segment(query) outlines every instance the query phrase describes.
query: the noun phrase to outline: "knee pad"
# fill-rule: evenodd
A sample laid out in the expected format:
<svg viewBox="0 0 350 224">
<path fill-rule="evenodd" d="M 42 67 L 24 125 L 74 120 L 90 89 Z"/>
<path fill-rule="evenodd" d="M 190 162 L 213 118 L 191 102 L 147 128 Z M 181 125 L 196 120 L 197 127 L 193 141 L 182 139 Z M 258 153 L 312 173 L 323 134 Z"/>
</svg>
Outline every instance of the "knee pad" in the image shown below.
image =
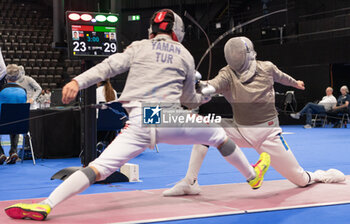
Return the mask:
<svg viewBox="0 0 350 224">
<path fill-rule="evenodd" d="M 96 174 L 93 169 L 89 167 L 86 167 L 80 170 L 88 177 L 90 184 L 91 185 L 95 183 L 96 179 Z"/>
<path fill-rule="evenodd" d="M 218 149 L 219 151 L 222 155 L 224 157 L 231 155 L 235 150 L 236 148 L 236 144 L 230 139 L 228 139 L 227 142 L 226 142 L 222 145 L 220 149 Z"/>
</svg>

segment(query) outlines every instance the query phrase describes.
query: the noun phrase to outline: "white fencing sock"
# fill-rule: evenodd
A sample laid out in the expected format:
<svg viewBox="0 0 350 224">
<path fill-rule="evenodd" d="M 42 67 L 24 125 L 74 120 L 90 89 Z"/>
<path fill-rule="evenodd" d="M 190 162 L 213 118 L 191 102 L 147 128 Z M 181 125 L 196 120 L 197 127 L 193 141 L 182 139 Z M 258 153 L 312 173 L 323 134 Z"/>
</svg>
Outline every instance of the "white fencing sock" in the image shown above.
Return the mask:
<svg viewBox="0 0 350 224">
<path fill-rule="evenodd" d="M 87 167 L 80 170 L 79 170 L 75 172 L 70 176 L 52 192 L 48 198 L 42 202 L 40 203 L 46 204 L 53 208 L 60 203 L 69 198 L 83 191 L 95 182 L 96 176 L 94 170 L 89 167 Z"/>
<path fill-rule="evenodd" d="M 245 156 L 241 150 L 232 140 L 228 139 L 228 141 L 222 145 L 220 149 L 218 149 L 222 155 L 225 159 L 227 161 L 232 165 L 236 167 L 248 181 L 255 178 L 256 174 L 254 169 L 250 164 Z"/>
<path fill-rule="evenodd" d="M 192 184 L 197 180 L 199 172 L 205 157 L 207 153 L 208 149 L 209 146 L 203 145 L 194 145 L 192 149 L 190 160 L 188 168 L 187 173 L 184 179 L 190 184 Z"/>
</svg>

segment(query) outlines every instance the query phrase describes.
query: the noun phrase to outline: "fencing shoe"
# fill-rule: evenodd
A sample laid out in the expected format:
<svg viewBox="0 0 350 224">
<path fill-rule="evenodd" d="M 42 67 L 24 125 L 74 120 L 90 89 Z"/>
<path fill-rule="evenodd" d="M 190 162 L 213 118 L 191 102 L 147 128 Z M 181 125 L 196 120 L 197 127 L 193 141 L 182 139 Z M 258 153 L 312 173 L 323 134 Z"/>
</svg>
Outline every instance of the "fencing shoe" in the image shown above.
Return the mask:
<svg viewBox="0 0 350 224">
<path fill-rule="evenodd" d="M 311 129 L 313 127 L 309 124 L 305 124 L 307 125 L 304 125 L 304 129 Z"/>
<path fill-rule="evenodd" d="M 18 158 L 18 154 L 16 153 L 12 153 L 8 158 L 6 162 L 8 164 L 15 164 Z"/>
<path fill-rule="evenodd" d="M 295 119 L 300 119 L 300 113 L 291 113 L 290 116 Z"/>
<path fill-rule="evenodd" d="M 257 189 L 261 187 L 263 180 L 264 176 L 270 165 L 270 156 L 268 153 L 264 152 L 260 154 L 260 158 L 259 159 L 255 165 L 253 165 L 256 175 L 254 179 L 248 181 L 248 183 L 252 188 L 253 189 Z"/>
<path fill-rule="evenodd" d="M 190 195 L 196 195 L 200 193 L 201 191 L 197 180 L 195 180 L 193 184 L 188 183 L 185 179 L 183 179 L 180 181 L 174 186 L 170 189 L 166 190 L 163 192 L 163 196 L 167 197 L 168 196 L 173 196 Z"/>
<path fill-rule="evenodd" d="M 330 169 L 326 171 L 320 170 L 315 171 L 316 178 L 315 179 L 316 182 L 329 183 L 337 183 L 344 182 L 346 178 L 344 174 L 340 171 L 336 169 Z"/>
<path fill-rule="evenodd" d="M 1 154 L 0 157 L 0 165 L 2 165 L 5 161 L 7 158 L 4 154 Z"/>
<path fill-rule="evenodd" d="M 6 208 L 5 209 L 6 214 L 10 217 L 14 219 L 23 219 L 27 218 L 41 221 L 45 219 L 50 212 L 51 210 L 50 206 L 45 204 L 31 204 L 20 203 L 13 205 Z"/>
</svg>

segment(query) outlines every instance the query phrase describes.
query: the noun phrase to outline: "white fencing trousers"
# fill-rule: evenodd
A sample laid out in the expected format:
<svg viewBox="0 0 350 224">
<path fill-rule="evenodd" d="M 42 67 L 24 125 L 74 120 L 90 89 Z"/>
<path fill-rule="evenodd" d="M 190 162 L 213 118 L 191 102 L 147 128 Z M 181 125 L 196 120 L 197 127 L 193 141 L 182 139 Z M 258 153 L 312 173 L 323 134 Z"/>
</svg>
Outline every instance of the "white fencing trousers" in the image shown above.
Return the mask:
<svg viewBox="0 0 350 224">
<path fill-rule="evenodd" d="M 282 130 L 279 126 L 278 117 L 272 120 L 263 124 L 250 126 L 244 126 L 238 125 L 231 121 L 225 120 L 224 128 L 228 137 L 234 141 L 239 147 L 253 148 L 260 154 L 263 152 L 270 154 L 272 167 L 283 176 L 296 185 L 301 187 L 306 186 L 309 182 L 310 178 L 306 171 L 300 166 L 294 155 L 282 136 Z"/>
<path fill-rule="evenodd" d="M 153 144 L 151 136 L 151 128 L 141 126 L 141 115 L 131 117 L 122 131 L 103 152 L 100 156 L 90 163 L 89 166 L 95 167 L 100 173 L 100 180 L 103 180 L 117 170 L 128 161 L 138 155 Z M 181 145 L 202 144 L 218 147 L 221 144 L 226 140 L 227 136 L 223 128 L 218 126 L 214 126 L 203 124 L 203 128 L 195 127 L 184 127 L 180 125 L 178 127 L 156 128 L 155 131 L 156 143 L 164 143 Z"/>
</svg>

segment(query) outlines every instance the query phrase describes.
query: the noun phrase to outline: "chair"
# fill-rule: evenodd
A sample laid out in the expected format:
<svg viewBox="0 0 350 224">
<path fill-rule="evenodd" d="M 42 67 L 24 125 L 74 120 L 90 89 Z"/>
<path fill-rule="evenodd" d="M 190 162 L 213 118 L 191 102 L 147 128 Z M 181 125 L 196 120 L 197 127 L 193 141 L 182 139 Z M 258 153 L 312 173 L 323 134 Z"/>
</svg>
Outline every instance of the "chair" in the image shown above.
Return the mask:
<svg viewBox="0 0 350 224">
<path fill-rule="evenodd" d="M 54 82 L 54 75 L 46 75 L 46 80 L 50 83 Z M 49 84 L 50 86 L 52 85 L 50 84 Z"/>
<path fill-rule="evenodd" d="M 54 82 L 58 83 L 62 81 L 63 79 L 61 75 L 59 75 L 55 74 L 54 77 Z"/>
<path fill-rule="evenodd" d="M 19 43 L 17 42 L 13 42 L 12 45 L 12 49 L 16 50 L 15 51 L 19 50 Z"/>
<path fill-rule="evenodd" d="M 119 130 L 123 128 L 127 119 L 127 115 L 124 109 L 121 104 L 122 103 L 116 102 L 112 102 L 114 103 L 109 104 L 107 109 L 100 109 L 98 110 L 97 129 L 99 131 L 110 131 Z"/>
<path fill-rule="evenodd" d="M 45 82 L 42 82 L 41 84 L 42 88 L 45 88 L 43 89 L 48 88 L 49 88 L 49 83 Z"/>
<path fill-rule="evenodd" d="M 48 74 L 52 75 L 56 74 L 56 72 L 55 67 L 48 67 Z"/>
<path fill-rule="evenodd" d="M 57 67 L 58 63 L 58 60 L 56 59 L 52 59 L 50 65 L 50 66 Z M 63 71 L 63 67 L 61 67 L 62 69 Z"/>
<path fill-rule="evenodd" d="M 56 67 L 56 73 L 59 75 L 63 75 L 63 69 L 64 71 L 63 67 L 59 66 L 60 67 Z"/>
<path fill-rule="evenodd" d="M 29 66 L 33 67 L 38 66 L 36 64 L 36 60 L 31 58 L 31 59 L 28 60 L 28 62 Z"/>
<path fill-rule="evenodd" d="M 72 67 L 67 67 L 66 73 L 70 76 L 70 75 L 74 75 L 74 68 Z M 5 58 L 5 60 L 6 60 L 6 59 Z"/>
<path fill-rule="evenodd" d="M 28 75 L 32 75 L 32 67 L 28 66 L 26 66 L 25 69 L 26 74 Z M 25 63 L 20 63 L 23 64 Z"/>
<path fill-rule="evenodd" d="M 334 113 L 332 115 L 334 116 L 335 115 L 336 119 L 338 119 L 340 121 L 339 126 L 340 128 L 344 127 L 346 128 L 348 123 L 350 122 L 349 113 L 350 112 L 339 112 L 335 114 Z"/>
<path fill-rule="evenodd" d="M 39 58 L 35 59 L 35 62 L 36 66 L 41 67 L 46 65 L 43 65 L 43 59 L 37 59 Z"/>
<path fill-rule="evenodd" d="M 9 50 L 13 50 L 12 45 L 12 43 L 10 42 L 5 42 L 5 49 L 9 51 Z"/>
<path fill-rule="evenodd" d="M 65 67 L 68 67 L 72 65 L 72 61 L 69 59 L 65 59 L 64 62 Z"/>
<path fill-rule="evenodd" d="M 120 131 L 125 125 L 125 123 L 128 118 L 128 117 L 124 109 L 121 104 L 122 103 L 116 102 L 110 103 L 107 109 L 99 109 L 98 112 L 97 125 L 96 127 L 97 131 Z M 96 146 L 96 149 L 97 147 L 100 154 L 104 149 L 108 145 L 103 142 L 98 142 Z"/>
<path fill-rule="evenodd" d="M 38 67 L 33 67 L 32 71 L 33 75 L 39 75 L 39 72 L 40 68 Z"/>
<path fill-rule="evenodd" d="M 51 61 L 51 60 L 47 58 L 43 60 L 43 66 L 50 67 L 51 63 L 50 65 Z"/>
<path fill-rule="evenodd" d="M 74 69 L 74 74 L 79 75 L 81 72 L 81 66 L 75 66 Z"/>
<path fill-rule="evenodd" d="M 29 58 L 31 54 L 32 53 L 28 50 L 24 50 L 23 53 L 23 57 L 25 58 Z"/>
<path fill-rule="evenodd" d="M 312 118 L 312 127 L 325 127 L 327 123 L 328 119 L 327 121 L 327 114 L 325 113 L 323 114 L 317 114 L 313 117 L 315 118 Z"/>
<path fill-rule="evenodd" d="M 41 46 L 44 51 L 47 51 L 51 49 L 51 48 L 50 44 L 46 43 L 42 43 L 42 45 Z"/>
<path fill-rule="evenodd" d="M 39 76 L 38 74 L 38 79 L 36 80 L 40 83 L 42 83 L 48 80 L 46 80 L 46 75 L 42 74 L 40 74 Z"/>
<path fill-rule="evenodd" d="M 57 83 L 51 82 L 50 81 L 49 86 L 52 90 L 53 88 L 57 88 Z"/>
<path fill-rule="evenodd" d="M 29 138 L 29 144 L 32 156 L 33 163 L 35 166 L 35 160 L 29 128 L 30 104 L 28 103 L 14 104 L 10 104 L 4 103 L 1 105 L 0 128 L 0 135 L 9 134 L 22 134 L 23 136 L 21 160 L 23 164 L 24 154 L 24 139 L 27 134 Z"/>
<path fill-rule="evenodd" d="M 5 64 L 11 64 L 12 63 L 12 59 L 10 58 L 5 58 Z"/>
<path fill-rule="evenodd" d="M 7 56 L 12 59 L 13 58 L 15 57 L 15 51 L 13 50 L 8 50 L 7 52 Z"/>
<path fill-rule="evenodd" d="M 34 43 L 28 43 L 27 45 L 27 49 L 31 51 L 34 50 Z"/>
<path fill-rule="evenodd" d="M 285 94 L 284 106 L 284 110 L 285 112 L 290 111 L 293 113 L 297 110 L 297 103 L 295 98 L 294 91 L 287 91 Z"/>
<path fill-rule="evenodd" d="M 342 114 L 337 114 L 342 117 L 340 125 L 341 129 L 343 127 L 347 128 L 347 124 L 350 122 L 349 113 L 340 113 Z"/>
<path fill-rule="evenodd" d="M 41 43 L 35 43 L 34 46 L 35 50 L 40 51 L 42 50 L 42 46 Z"/>
<path fill-rule="evenodd" d="M 23 51 L 21 50 L 16 50 L 15 54 L 17 55 L 15 56 L 21 59 L 24 58 Z M 23 65 L 23 64 L 22 63 L 22 65 Z M 26 66 L 26 65 L 25 64 L 25 66 Z"/>
<path fill-rule="evenodd" d="M 31 43 L 30 43 L 31 37 L 28 35 L 24 35 L 23 38 L 24 43 L 30 44 L 30 48 L 29 47 L 27 44 L 27 48 L 28 50 L 32 50 L 33 47 L 34 49 L 34 45 Z"/>
<path fill-rule="evenodd" d="M 40 67 L 39 74 L 43 75 L 47 75 L 48 73 L 48 67 L 42 66 L 44 67 Z"/>
<path fill-rule="evenodd" d="M 19 65 L 20 63 L 20 59 L 18 58 L 14 58 L 12 61 L 13 64 L 15 64 Z"/>
<path fill-rule="evenodd" d="M 8 38 L 10 42 L 14 43 L 16 39 L 16 36 L 14 35 L 9 35 Z"/>
<path fill-rule="evenodd" d="M 46 58 L 46 52 L 42 50 L 38 51 L 38 58 L 42 58 L 42 59 Z"/>
<path fill-rule="evenodd" d="M 344 127 L 346 128 L 348 123 L 350 122 L 350 112 L 334 112 L 330 111 L 332 112 L 328 112 L 325 114 L 321 114 L 319 117 L 319 119 L 323 122 L 323 126 L 324 128 L 327 123 L 334 123 L 338 124 L 340 128 Z M 317 114 L 316 117 L 314 118 L 317 118 Z"/>
<path fill-rule="evenodd" d="M 34 59 L 38 58 L 38 51 L 34 50 L 32 50 L 31 53 L 31 58 L 36 58 Z"/>
<path fill-rule="evenodd" d="M 60 56 L 60 52 L 58 51 L 54 51 L 53 54 L 53 58 L 55 59 L 59 59 Z"/>
</svg>

